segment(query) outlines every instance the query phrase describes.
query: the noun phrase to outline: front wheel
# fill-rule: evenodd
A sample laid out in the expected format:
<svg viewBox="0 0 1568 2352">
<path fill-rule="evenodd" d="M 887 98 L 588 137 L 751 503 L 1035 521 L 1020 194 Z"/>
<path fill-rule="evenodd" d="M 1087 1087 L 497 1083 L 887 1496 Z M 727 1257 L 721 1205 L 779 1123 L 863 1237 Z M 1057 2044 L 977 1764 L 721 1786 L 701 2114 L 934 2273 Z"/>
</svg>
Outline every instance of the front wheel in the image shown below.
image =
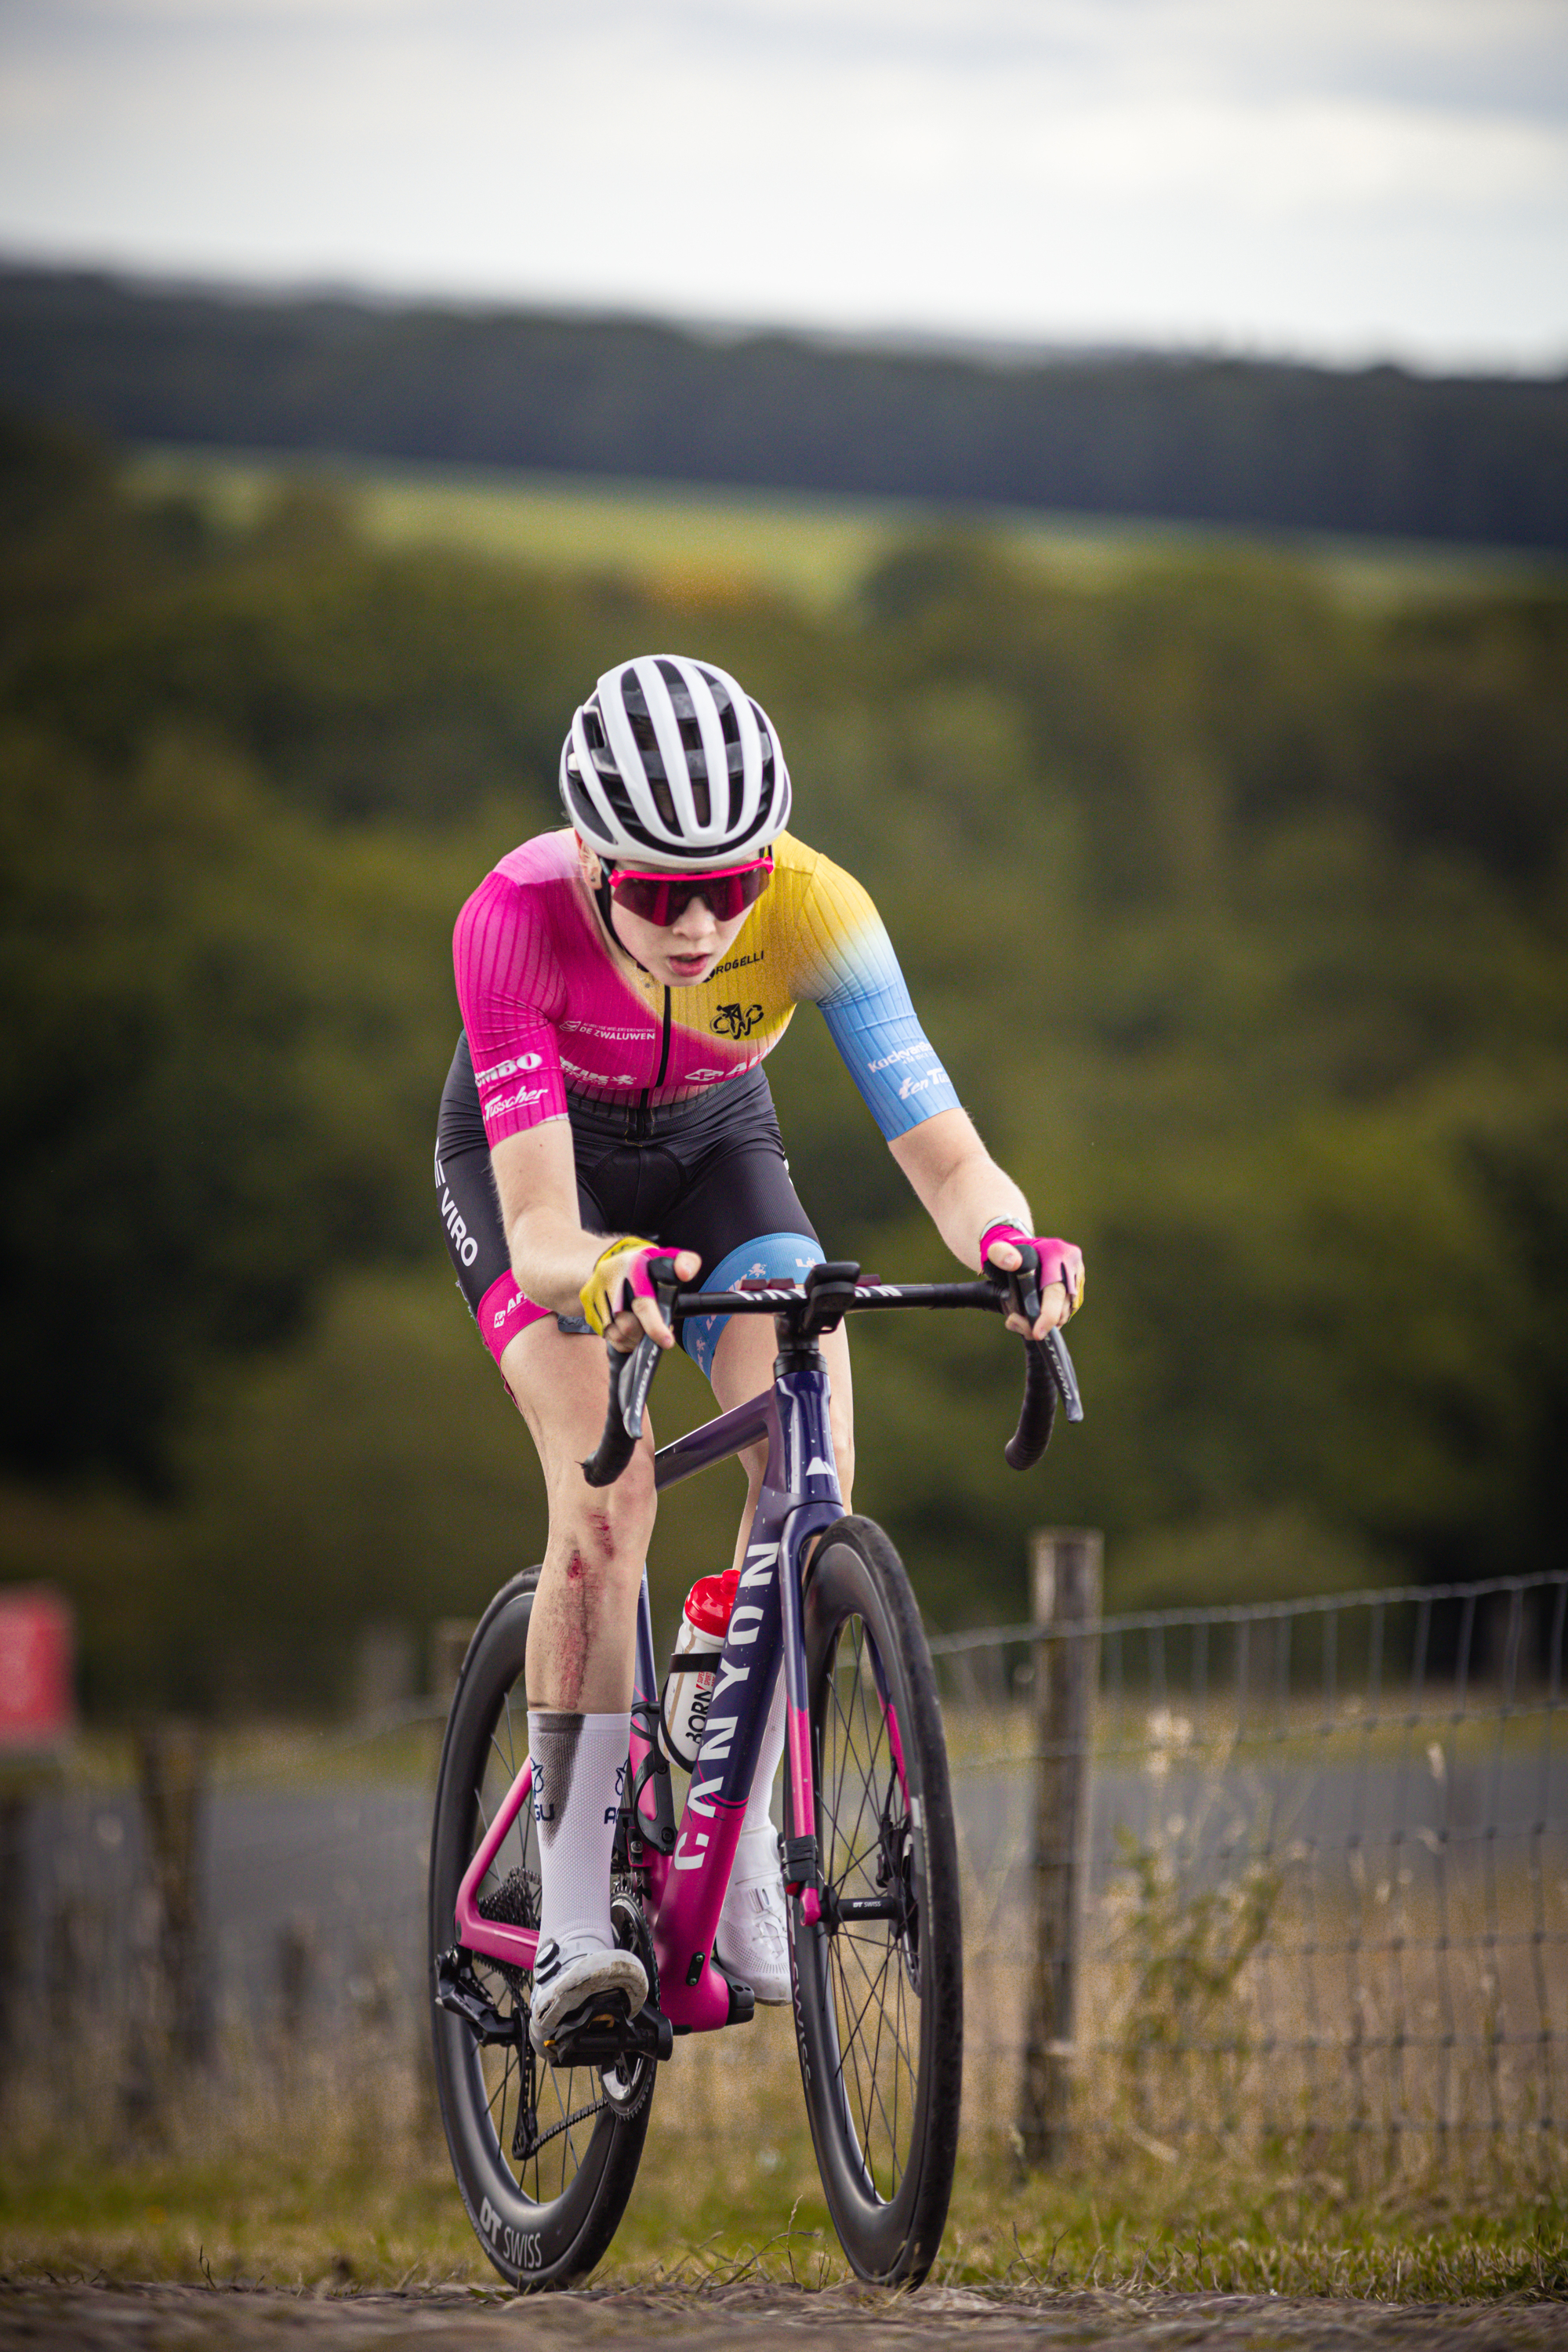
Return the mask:
<svg viewBox="0 0 1568 2352">
<path fill-rule="evenodd" d="M 827 2205 L 848 2260 L 858 2275 L 874 2282 L 919 2284 L 931 2268 L 945 2223 L 956 2158 L 962 2090 L 962 1934 L 956 1843 L 943 1736 L 932 1668 L 914 1597 L 892 1544 L 871 1521 L 847 1516 L 823 1536 L 808 1571 L 803 1607 L 818 1838 L 824 1885 L 821 1921 L 807 1923 L 799 1896 L 788 1902 L 796 2026 L 806 2105 Z"/>
<path fill-rule="evenodd" d="M 650 2057 L 615 2070 L 552 2067 L 535 2058 L 526 2035 L 531 1975 L 478 1954 L 462 1958 L 463 1981 L 510 2031 L 504 2041 L 481 2039 L 466 2017 L 435 2007 L 434 2053 L 441 2113 L 455 2172 L 468 2216 L 489 2260 L 516 2288 L 563 2287 L 587 2275 L 606 2251 L 631 2193 L 647 2126 L 654 2063 Z M 441 1956 L 454 1947 L 456 1897 L 468 1862 L 528 1753 L 523 1662 L 538 1570 L 529 1570 L 498 1594 L 469 1646 L 448 1720 L 438 1778 L 431 1853 L 429 1935 L 432 1995 Z M 531 1805 L 525 1805 L 478 1893 L 480 1913 L 523 1926 L 538 1924 L 538 1855 Z M 612 1909 L 622 1940 L 642 1947 L 642 1921 L 632 1890 L 620 1891 Z"/>
</svg>

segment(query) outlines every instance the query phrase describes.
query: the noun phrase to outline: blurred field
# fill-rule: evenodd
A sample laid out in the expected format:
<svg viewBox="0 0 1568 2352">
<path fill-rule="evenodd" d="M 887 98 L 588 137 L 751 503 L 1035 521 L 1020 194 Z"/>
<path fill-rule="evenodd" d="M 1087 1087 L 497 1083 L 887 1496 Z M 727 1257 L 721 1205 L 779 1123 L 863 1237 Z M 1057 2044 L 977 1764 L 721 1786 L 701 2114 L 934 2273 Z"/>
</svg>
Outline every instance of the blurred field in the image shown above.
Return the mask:
<svg viewBox="0 0 1568 2352">
<path fill-rule="evenodd" d="M 843 607 L 875 567 L 913 533 L 941 520 L 980 528 L 1043 576 L 1068 588 L 1098 588 L 1149 559 L 1245 546 L 1245 535 L 1168 523 L 1127 522 L 994 508 L 945 511 L 909 503 L 754 493 L 485 469 L 157 447 L 132 457 L 128 482 L 144 495 L 188 494 L 220 523 L 248 530 L 267 512 L 283 481 L 316 480 L 343 500 L 369 543 L 390 551 L 426 547 L 539 566 L 621 576 L 675 609 L 705 612 L 781 594 L 820 614 Z M 1289 535 L 1285 544 L 1338 600 L 1372 612 L 1563 579 L 1568 571 L 1559 561 L 1510 551 Z"/>
</svg>

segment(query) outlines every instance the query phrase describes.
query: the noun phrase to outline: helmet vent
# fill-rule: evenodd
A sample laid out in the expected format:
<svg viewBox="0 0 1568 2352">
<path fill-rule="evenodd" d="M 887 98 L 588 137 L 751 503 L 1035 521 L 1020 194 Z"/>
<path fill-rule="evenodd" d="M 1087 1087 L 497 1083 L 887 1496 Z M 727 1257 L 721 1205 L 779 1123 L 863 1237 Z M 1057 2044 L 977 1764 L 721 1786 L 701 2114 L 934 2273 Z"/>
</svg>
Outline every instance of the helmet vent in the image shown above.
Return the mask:
<svg viewBox="0 0 1568 2352">
<path fill-rule="evenodd" d="M 584 837 L 610 858 L 637 856 L 668 866 L 716 867 L 759 853 L 788 824 L 791 796 L 789 779 L 766 716 L 723 670 L 689 659 L 654 655 L 607 671 L 577 713 L 561 761 L 561 790 L 565 811 Z"/>
</svg>

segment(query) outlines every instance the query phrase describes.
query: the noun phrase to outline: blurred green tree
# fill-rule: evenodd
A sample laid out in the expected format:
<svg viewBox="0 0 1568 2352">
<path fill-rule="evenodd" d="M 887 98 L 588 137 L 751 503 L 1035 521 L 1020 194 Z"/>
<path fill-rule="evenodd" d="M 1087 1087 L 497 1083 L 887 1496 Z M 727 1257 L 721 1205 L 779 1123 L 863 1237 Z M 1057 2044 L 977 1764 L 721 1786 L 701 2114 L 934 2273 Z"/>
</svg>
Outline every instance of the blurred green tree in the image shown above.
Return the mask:
<svg viewBox="0 0 1568 2352">
<path fill-rule="evenodd" d="M 1564 1485 L 1556 1431 L 1568 1400 L 1568 597 L 1500 594 L 1376 613 L 1334 601 L 1309 563 L 1261 551 L 1139 551 L 1090 582 L 1043 575 L 968 530 L 913 539 L 866 581 L 854 610 L 820 619 L 761 598 L 670 608 L 619 586 L 435 553 L 376 555 L 319 489 L 289 494 L 250 530 L 127 498 L 104 455 L 59 433 L 0 431 L 0 1092 L 8 1139 L 0 1192 L 6 1401 L 0 1573 L 58 1567 L 82 1596 L 94 1688 L 106 1701 L 152 1685 L 195 1703 L 341 1696 L 353 1622 L 459 1613 L 541 1537 L 537 1475 L 451 1288 L 426 1192 L 435 1105 L 456 1026 L 447 940 L 456 907 L 504 847 L 552 821 L 560 730 L 596 671 L 638 644 L 684 642 L 734 668 L 779 721 L 796 780 L 800 829 L 872 888 L 959 1091 L 1049 1226 L 1086 1243 L 1090 1307 L 1074 1329 L 1091 1417 L 1027 1483 L 1000 1468 L 1018 1367 L 994 1330 L 924 1321 L 857 1331 L 863 1387 L 857 1502 L 891 1524 L 939 1620 L 1017 1614 L 1026 1528 L 1043 1515 L 1106 1528 L 1110 1597 L 1171 1600 L 1554 1561 Z M 797 1179 L 829 1247 L 887 1276 L 948 1271 L 814 1015 L 805 1012 L 770 1067 Z M 725 1556 L 733 1494 L 672 1496 L 654 1565 L 662 1603 Z M 153 1626 L 131 1629 L 109 1559 L 132 1562 Z M 660 1427 L 700 1408 L 684 1367 L 660 1383 Z"/>
</svg>

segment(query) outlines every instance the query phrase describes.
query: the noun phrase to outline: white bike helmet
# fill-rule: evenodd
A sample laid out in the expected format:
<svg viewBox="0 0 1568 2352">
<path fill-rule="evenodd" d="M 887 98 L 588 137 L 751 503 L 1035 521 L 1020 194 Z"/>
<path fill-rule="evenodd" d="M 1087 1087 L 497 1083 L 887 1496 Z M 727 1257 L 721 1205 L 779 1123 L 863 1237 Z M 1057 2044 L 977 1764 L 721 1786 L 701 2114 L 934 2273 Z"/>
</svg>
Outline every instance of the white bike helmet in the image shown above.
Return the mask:
<svg viewBox="0 0 1568 2352">
<path fill-rule="evenodd" d="M 787 824 L 792 797 L 789 775 L 772 724 L 727 672 L 677 656 L 642 656 L 602 675 L 592 697 L 576 711 L 561 755 L 560 789 L 567 818 L 606 864 L 696 871 L 720 869 L 761 855 Z"/>
</svg>

